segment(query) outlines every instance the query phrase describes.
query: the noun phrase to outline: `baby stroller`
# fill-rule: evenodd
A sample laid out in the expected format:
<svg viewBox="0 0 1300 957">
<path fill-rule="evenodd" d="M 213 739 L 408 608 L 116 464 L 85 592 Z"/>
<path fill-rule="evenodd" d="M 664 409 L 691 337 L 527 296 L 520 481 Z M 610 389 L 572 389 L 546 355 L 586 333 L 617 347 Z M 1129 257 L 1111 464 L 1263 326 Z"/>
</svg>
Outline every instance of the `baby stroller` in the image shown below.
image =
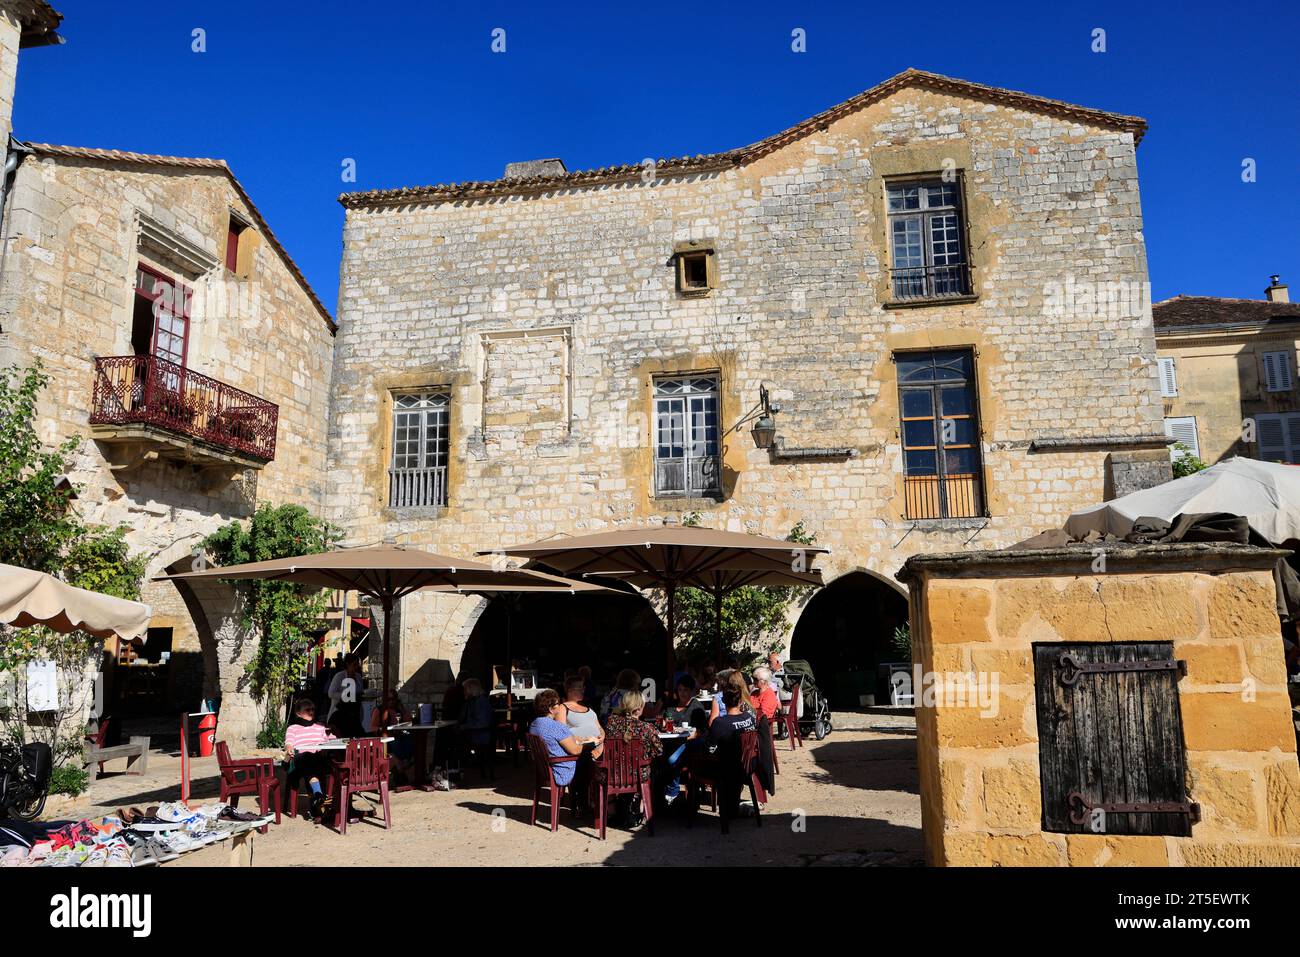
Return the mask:
<svg viewBox="0 0 1300 957">
<path fill-rule="evenodd" d="M 800 684 L 801 692 L 797 712 L 801 733 L 808 727 L 817 740 L 821 740 L 833 730 L 831 713 L 828 701 L 818 688 L 811 666 L 806 660 L 792 659 L 786 662 L 779 676 L 783 683 L 784 690 L 781 696 L 783 702 L 788 701 L 796 683 Z"/>
</svg>

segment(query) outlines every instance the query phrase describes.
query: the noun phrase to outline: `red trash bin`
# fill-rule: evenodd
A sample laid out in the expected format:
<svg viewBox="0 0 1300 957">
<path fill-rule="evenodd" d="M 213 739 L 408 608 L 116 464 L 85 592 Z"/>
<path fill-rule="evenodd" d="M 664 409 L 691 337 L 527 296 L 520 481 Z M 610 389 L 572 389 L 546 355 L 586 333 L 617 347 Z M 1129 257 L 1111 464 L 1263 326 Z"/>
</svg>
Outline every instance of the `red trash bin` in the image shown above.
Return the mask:
<svg viewBox="0 0 1300 957">
<path fill-rule="evenodd" d="M 211 756 L 214 752 L 217 717 L 214 712 L 203 715 L 199 723 L 199 755 L 204 757 Z"/>
</svg>

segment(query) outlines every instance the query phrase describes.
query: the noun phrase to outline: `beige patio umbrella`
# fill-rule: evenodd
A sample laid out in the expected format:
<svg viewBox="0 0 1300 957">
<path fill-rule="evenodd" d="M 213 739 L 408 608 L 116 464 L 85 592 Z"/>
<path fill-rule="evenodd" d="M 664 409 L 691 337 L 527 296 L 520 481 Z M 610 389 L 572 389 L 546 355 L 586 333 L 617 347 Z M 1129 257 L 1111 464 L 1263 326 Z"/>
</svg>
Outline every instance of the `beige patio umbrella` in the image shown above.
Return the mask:
<svg viewBox="0 0 1300 957">
<path fill-rule="evenodd" d="M 566 537 L 484 551 L 479 554 L 501 553 L 536 560 L 569 575 L 605 575 L 628 579 L 645 587 L 659 587 L 666 592 L 668 627 L 668 676 L 671 680 L 675 656 L 676 592 L 679 587 L 702 587 L 713 576 L 719 590 L 715 594 L 715 609 L 720 619 L 721 588 L 731 581 L 734 587 L 758 582 L 738 573 L 808 574 L 813 555 L 829 553 L 828 548 L 754 535 L 689 526 L 665 525 L 656 527 L 623 529 L 580 536 Z M 817 581 L 780 582 L 784 584 L 821 584 Z"/>
<path fill-rule="evenodd" d="M 81 630 L 100 638 L 117 638 L 128 640 L 146 637 L 152 611 L 149 605 L 75 587 L 42 572 L 0 563 L 0 623 L 21 628 L 42 625 L 62 633 Z"/>
<path fill-rule="evenodd" d="M 391 691 L 391 675 L 389 671 L 392 610 L 395 604 L 408 594 L 427 588 L 449 592 L 474 593 L 475 589 L 530 585 L 539 590 L 555 590 L 558 582 L 573 591 L 581 590 L 581 583 L 571 583 L 557 577 L 521 569 L 498 569 L 482 563 L 394 545 L 335 550 L 334 551 L 246 564 L 210 568 L 200 571 L 161 576 L 157 580 L 223 579 L 284 581 L 325 588 L 354 589 L 379 601 L 384 611 L 384 666 L 382 690 L 385 696 Z"/>
</svg>

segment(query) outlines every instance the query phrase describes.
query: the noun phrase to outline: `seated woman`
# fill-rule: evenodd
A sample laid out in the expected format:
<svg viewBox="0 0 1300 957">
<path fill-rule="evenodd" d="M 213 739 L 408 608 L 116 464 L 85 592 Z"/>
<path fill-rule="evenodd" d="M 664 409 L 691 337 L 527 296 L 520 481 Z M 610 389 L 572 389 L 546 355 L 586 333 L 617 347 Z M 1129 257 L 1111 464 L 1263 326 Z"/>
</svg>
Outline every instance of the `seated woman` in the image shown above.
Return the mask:
<svg viewBox="0 0 1300 957">
<path fill-rule="evenodd" d="M 728 816 L 736 817 L 744 777 L 740 765 L 742 732 L 756 730 L 756 724 L 753 712 L 744 710 L 742 699 L 743 675 L 742 680 L 725 682 L 722 693 L 725 713 L 716 717 L 709 726 L 707 741 L 709 760 L 715 763 L 721 792 L 719 796 L 720 805 Z"/>
<path fill-rule="evenodd" d="M 649 762 L 663 754 L 663 746 L 655 726 L 641 719 L 645 702 L 640 690 L 628 690 L 623 693 L 618 704 L 606 722 L 605 741 L 618 740 L 628 741 L 639 739 L 643 745 L 643 755 Z M 644 819 L 644 810 L 637 807 L 638 798 L 634 795 L 620 795 L 614 821 L 625 820 L 629 826 L 638 826 Z M 642 782 L 650 779 L 651 769 L 648 762 L 640 771 Z M 604 772 L 598 765 L 596 770 L 597 778 Z"/>
<path fill-rule="evenodd" d="M 772 672 L 765 665 L 754 668 L 752 675 L 752 687 L 750 691 L 751 701 L 758 716 L 769 721 L 773 720 L 779 709 L 779 700 L 772 682 Z"/>
<path fill-rule="evenodd" d="M 376 736 L 393 725 L 409 720 L 409 715 L 402 706 L 400 700 L 395 692 L 389 691 L 386 696 L 372 711 L 369 723 L 369 731 Z M 404 776 L 409 774 L 413 756 L 412 740 L 409 734 L 397 734 L 388 746 L 388 753 Z"/>
<path fill-rule="evenodd" d="M 726 707 L 723 700 L 723 693 L 727 687 L 736 686 L 741 696 L 741 709 L 753 715 L 756 710 L 750 697 L 748 685 L 744 680 L 743 674 L 737 669 L 725 669 L 717 674 L 717 689 L 714 693 L 709 718 L 710 726 L 717 717 L 726 713 Z"/>
<path fill-rule="evenodd" d="M 564 690 L 565 694 L 566 722 L 579 736 L 603 740 L 605 733 L 594 710 L 585 705 L 586 683 L 583 677 L 576 675 L 565 680 Z"/>
<path fill-rule="evenodd" d="M 702 736 L 708 725 L 708 712 L 702 702 L 696 698 L 697 686 L 695 680 L 690 674 L 683 674 L 677 682 L 674 699 L 664 708 L 663 717 L 672 721 L 677 731 L 689 726 L 691 730 L 687 739 L 670 745 L 667 755 L 667 764 L 662 781 L 666 801 L 670 806 L 680 794 L 680 780 L 688 755 L 702 747 Z"/>
<path fill-rule="evenodd" d="M 294 716 L 285 730 L 285 750 L 287 761 L 285 794 L 299 790 L 303 779 L 307 781 L 312 795 L 308 818 L 319 821 L 326 809 L 327 798 L 322 789 L 321 779 L 329 776 L 333 768 L 328 756 L 318 748 L 323 742 L 337 739 L 323 725 L 315 721 L 315 703 L 311 698 L 303 697 L 294 702 Z M 290 807 L 289 813 L 294 815 L 298 809 Z"/>
<path fill-rule="evenodd" d="M 528 733 L 542 739 L 551 757 L 580 756 L 588 739 L 581 738 L 565 723 L 566 709 L 557 692 L 550 688 L 540 692 L 533 701 L 538 715 L 529 726 Z M 550 766 L 555 783 L 562 786 L 572 784 L 575 773 L 576 762 L 560 762 Z"/>
</svg>

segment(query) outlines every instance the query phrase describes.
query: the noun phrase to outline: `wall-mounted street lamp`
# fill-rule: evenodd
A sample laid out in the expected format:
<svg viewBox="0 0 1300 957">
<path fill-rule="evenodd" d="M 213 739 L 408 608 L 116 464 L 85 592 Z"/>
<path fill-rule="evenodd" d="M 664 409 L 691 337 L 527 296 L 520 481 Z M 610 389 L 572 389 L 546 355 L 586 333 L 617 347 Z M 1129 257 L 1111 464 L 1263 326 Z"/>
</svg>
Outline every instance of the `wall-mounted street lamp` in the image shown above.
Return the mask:
<svg viewBox="0 0 1300 957">
<path fill-rule="evenodd" d="M 772 449 L 776 438 L 776 428 L 774 416 L 780 411 L 779 406 L 773 406 L 770 402 L 768 391 L 765 386 L 760 385 L 760 408 L 758 416 L 751 429 L 751 435 L 757 449 Z"/>
</svg>

